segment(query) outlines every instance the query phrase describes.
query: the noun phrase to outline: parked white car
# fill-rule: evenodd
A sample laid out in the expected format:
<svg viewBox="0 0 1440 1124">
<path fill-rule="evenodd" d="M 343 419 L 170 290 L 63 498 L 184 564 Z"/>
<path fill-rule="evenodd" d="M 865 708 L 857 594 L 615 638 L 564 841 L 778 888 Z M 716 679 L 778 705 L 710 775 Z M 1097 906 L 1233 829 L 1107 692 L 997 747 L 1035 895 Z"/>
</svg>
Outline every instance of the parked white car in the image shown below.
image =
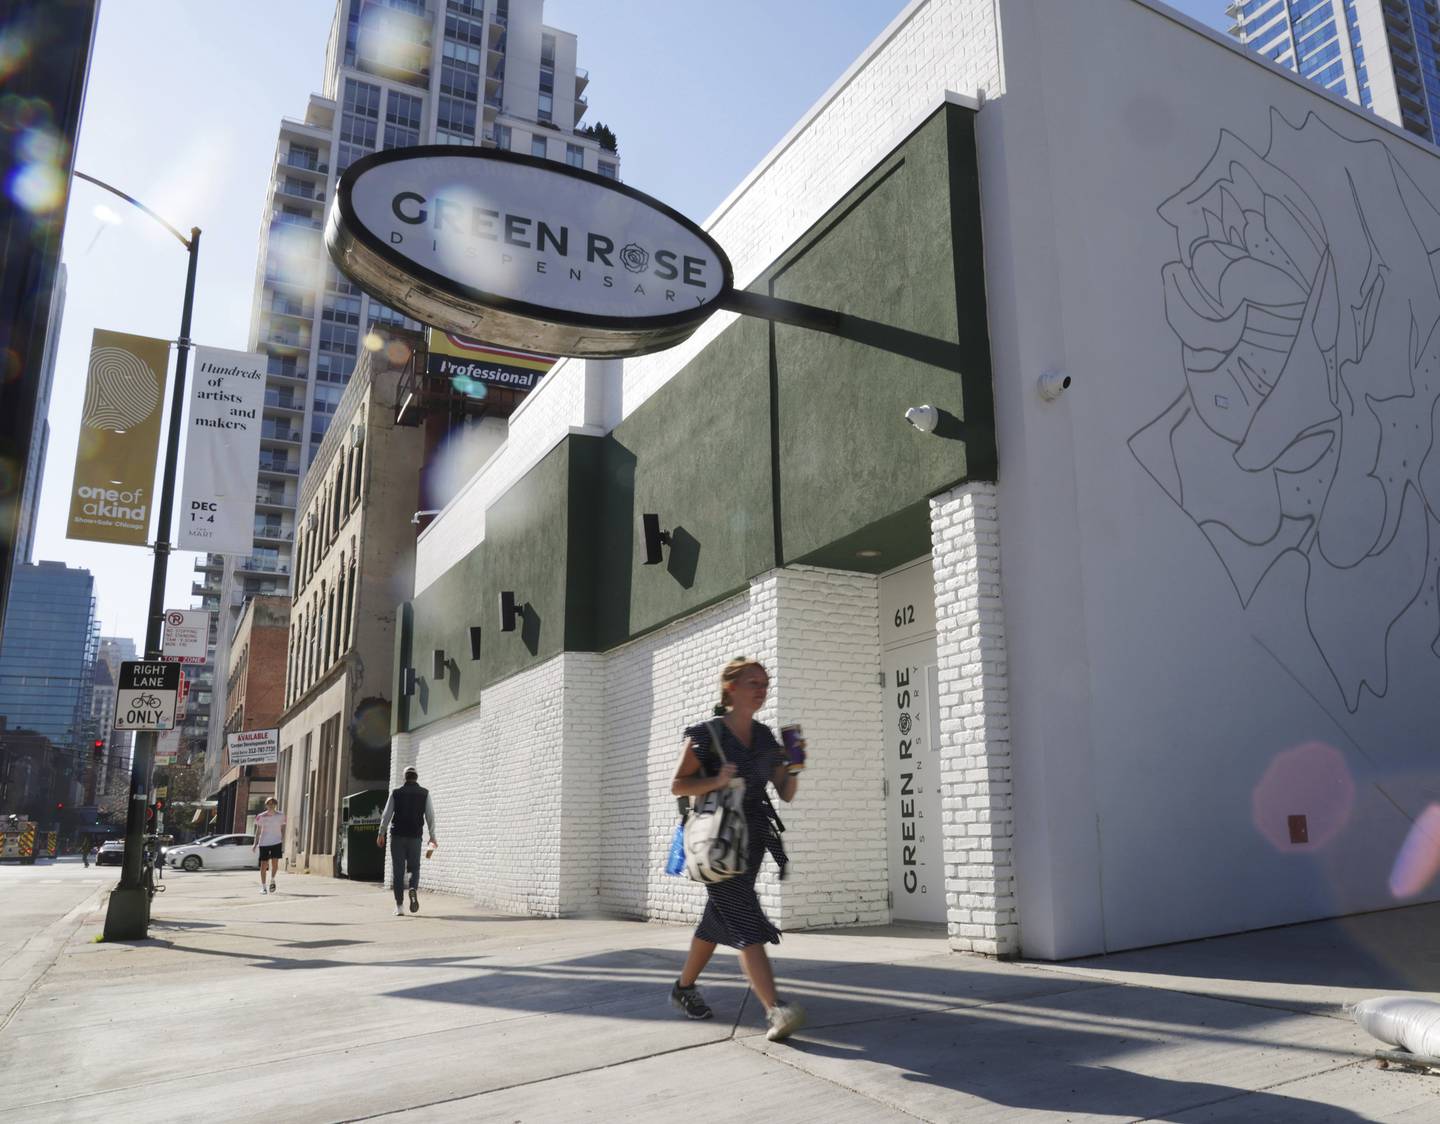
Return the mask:
<svg viewBox="0 0 1440 1124">
<path fill-rule="evenodd" d="M 255 838 L 251 835 L 232 834 L 216 836 L 207 840 L 171 848 L 166 852 L 165 859 L 168 866 L 190 871 L 205 869 L 256 869 L 258 865 L 258 852 L 252 849 Z"/>
</svg>

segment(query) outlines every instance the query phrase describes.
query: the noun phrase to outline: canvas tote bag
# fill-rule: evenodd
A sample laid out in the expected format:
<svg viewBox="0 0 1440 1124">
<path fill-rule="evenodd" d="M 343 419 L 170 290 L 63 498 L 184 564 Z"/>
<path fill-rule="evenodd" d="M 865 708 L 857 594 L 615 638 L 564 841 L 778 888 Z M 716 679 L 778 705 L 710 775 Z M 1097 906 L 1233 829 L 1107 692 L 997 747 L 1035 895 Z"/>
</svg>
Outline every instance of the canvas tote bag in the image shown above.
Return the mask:
<svg viewBox="0 0 1440 1124">
<path fill-rule="evenodd" d="M 743 806 L 746 784 L 744 778 L 737 776 L 726 786 L 692 799 L 684 827 L 685 873 L 690 879 L 704 883 L 720 882 L 747 873 L 749 832 Z M 712 745 L 723 763 L 728 761 L 724 752 L 718 720 L 707 723 Z"/>
</svg>

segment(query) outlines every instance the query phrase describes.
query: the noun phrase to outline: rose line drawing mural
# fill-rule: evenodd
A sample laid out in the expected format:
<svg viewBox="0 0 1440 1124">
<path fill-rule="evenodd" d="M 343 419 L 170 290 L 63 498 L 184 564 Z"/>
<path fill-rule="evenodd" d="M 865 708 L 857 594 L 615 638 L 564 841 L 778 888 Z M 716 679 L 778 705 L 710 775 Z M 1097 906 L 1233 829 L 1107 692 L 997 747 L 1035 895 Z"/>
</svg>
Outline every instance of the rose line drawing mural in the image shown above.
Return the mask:
<svg viewBox="0 0 1440 1124">
<path fill-rule="evenodd" d="M 1440 653 L 1436 584 L 1440 557 L 1440 457 L 1434 447 L 1440 380 L 1440 213 L 1381 140 L 1349 141 L 1311 113 L 1298 127 L 1272 109 L 1268 145 L 1262 154 L 1227 130 L 1196 180 L 1162 203 L 1157 213 L 1175 231 L 1177 258 L 1163 266 L 1166 318 L 1179 343 L 1184 386 L 1172 404 L 1128 439 L 1134 457 L 1204 534 L 1245 608 L 1265 581 L 1303 581 L 1303 621 L 1349 712 L 1357 712 L 1365 689 L 1382 698 L 1387 688 L 1390 632 L 1411 608 L 1428 613 L 1431 649 L 1404 656 L 1434 660 Z"/>
</svg>

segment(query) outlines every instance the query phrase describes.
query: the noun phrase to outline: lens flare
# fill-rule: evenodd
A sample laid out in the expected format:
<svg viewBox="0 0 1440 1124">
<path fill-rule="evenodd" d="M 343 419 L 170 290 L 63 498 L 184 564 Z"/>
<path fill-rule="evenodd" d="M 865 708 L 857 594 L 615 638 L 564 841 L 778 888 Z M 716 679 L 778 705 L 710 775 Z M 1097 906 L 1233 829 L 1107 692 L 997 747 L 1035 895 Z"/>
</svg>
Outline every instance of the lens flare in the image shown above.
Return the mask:
<svg viewBox="0 0 1440 1124">
<path fill-rule="evenodd" d="M 385 340 L 380 334 L 372 331 L 367 333 L 361 340 L 362 346 L 367 350 L 373 352 L 379 352 L 385 345 Z"/>
<path fill-rule="evenodd" d="M 14 202 L 31 213 L 41 215 L 54 211 L 63 200 L 65 184 L 63 176 L 51 164 L 33 163 L 19 167 L 12 175 L 8 185 L 8 193 Z"/>
<path fill-rule="evenodd" d="M 1389 889 L 1394 899 L 1412 898 L 1426 888 L 1440 870 L 1440 805 L 1431 803 L 1416 819 L 1396 858 L 1388 882 Z"/>
<path fill-rule="evenodd" d="M 1343 755 L 1335 747 L 1319 742 L 1308 742 L 1283 751 L 1274 757 L 1252 793 L 1252 819 L 1257 830 L 1277 851 L 1316 850 L 1331 842 L 1347 826 L 1355 801 L 1355 785 Z M 1305 838 L 1294 838 L 1295 822 L 1303 817 Z"/>
<path fill-rule="evenodd" d="M 0 81 L 4 81 L 20 69 L 30 56 L 32 49 L 31 36 L 27 30 L 15 25 L 0 32 Z"/>
</svg>

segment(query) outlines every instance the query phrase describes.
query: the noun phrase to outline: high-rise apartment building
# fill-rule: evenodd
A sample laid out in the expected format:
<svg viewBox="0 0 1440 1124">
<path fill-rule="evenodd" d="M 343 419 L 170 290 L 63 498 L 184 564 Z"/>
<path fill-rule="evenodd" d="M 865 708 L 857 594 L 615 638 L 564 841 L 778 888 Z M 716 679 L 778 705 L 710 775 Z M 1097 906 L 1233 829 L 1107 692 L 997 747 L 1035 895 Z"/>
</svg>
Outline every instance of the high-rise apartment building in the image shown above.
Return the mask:
<svg viewBox="0 0 1440 1124">
<path fill-rule="evenodd" d="M 224 695 L 230 639 L 242 604 L 256 594 L 289 593 L 299 482 L 318 450 L 361 349 L 376 339 L 371 326 L 421 327 L 363 293 L 331 265 L 323 245 L 324 220 L 339 177 L 350 164 L 372 151 L 430 143 L 497 147 L 544 157 L 618 179 L 619 162 L 610 130 L 585 126 L 587 72 L 576 67 L 576 36 L 543 24 L 543 0 L 339 0 L 327 50 L 322 94 L 311 96 L 303 118 L 282 119 L 260 234 L 250 344 L 268 356 L 253 548 L 247 557 L 208 555 L 197 562 L 193 593 L 217 615 L 214 656 L 196 682 L 196 704 L 187 736 L 194 741 L 206 726 L 210 754 L 218 748 Z"/>
<path fill-rule="evenodd" d="M 1440 111 L 1440 8 L 1434 0 L 1231 0 L 1225 11 L 1235 20 L 1229 34 L 1268 58 L 1435 144 Z"/>
</svg>

